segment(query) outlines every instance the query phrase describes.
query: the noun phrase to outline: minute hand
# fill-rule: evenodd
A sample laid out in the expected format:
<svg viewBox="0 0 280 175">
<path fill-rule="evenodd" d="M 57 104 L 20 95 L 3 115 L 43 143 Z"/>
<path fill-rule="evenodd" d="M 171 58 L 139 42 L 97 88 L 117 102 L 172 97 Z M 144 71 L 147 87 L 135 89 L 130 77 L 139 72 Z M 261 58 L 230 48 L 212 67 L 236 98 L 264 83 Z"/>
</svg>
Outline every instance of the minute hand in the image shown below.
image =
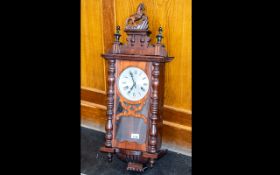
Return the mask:
<svg viewBox="0 0 280 175">
<path fill-rule="evenodd" d="M 133 87 L 135 83 L 133 76 L 134 75 L 130 72 L 131 77 L 133 82 Z"/>
<path fill-rule="evenodd" d="M 136 82 L 134 80 L 133 75 L 130 71 L 130 75 L 132 79 L 133 83 L 133 85 L 128 92 L 129 93 L 130 93 L 135 85 L 136 88 Z"/>
</svg>

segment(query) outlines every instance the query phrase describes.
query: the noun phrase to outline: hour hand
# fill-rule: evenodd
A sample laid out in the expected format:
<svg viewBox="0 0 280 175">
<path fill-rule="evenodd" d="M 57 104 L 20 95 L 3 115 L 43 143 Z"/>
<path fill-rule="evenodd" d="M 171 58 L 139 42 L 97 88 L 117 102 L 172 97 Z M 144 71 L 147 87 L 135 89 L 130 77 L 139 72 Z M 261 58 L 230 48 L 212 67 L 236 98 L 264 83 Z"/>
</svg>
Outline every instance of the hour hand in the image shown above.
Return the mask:
<svg viewBox="0 0 280 175">
<path fill-rule="evenodd" d="M 134 86 L 134 83 L 133 85 L 128 92 L 128 94 L 131 92 Z"/>
<path fill-rule="evenodd" d="M 135 87 L 136 89 L 136 82 L 134 82 L 132 87 Z"/>
</svg>

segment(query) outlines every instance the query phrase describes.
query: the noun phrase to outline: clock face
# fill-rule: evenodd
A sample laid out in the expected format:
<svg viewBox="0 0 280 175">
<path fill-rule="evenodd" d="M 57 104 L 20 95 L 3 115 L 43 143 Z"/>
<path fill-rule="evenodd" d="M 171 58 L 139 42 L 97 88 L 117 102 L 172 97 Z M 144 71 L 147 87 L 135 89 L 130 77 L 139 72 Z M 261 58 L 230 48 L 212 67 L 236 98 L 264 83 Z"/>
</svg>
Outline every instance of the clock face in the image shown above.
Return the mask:
<svg viewBox="0 0 280 175">
<path fill-rule="evenodd" d="M 118 82 L 118 89 L 122 96 L 131 101 L 137 101 L 143 98 L 147 93 L 149 89 L 149 80 L 145 72 L 142 70 L 136 67 L 128 67 L 120 74 Z"/>
</svg>

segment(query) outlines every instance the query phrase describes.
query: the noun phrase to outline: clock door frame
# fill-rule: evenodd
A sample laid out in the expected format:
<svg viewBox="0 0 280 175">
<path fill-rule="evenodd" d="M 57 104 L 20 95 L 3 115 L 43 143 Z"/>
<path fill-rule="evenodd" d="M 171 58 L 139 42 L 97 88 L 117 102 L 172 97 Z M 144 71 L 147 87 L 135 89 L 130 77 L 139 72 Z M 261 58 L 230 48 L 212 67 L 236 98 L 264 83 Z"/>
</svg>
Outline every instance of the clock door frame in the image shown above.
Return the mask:
<svg viewBox="0 0 280 175">
<path fill-rule="evenodd" d="M 147 127 L 146 134 L 146 138 L 144 143 L 140 144 L 136 142 L 128 141 L 118 141 L 116 138 L 116 126 L 117 118 L 118 120 L 120 115 L 116 115 L 117 107 L 117 98 L 114 98 L 114 102 L 113 127 L 113 133 L 112 146 L 115 147 L 125 149 L 135 150 L 148 151 L 148 141 L 149 137 L 150 119 L 149 121 L 150 113 L 150 106 L 151 84 L 151 73 L 152 63 L 150 62 L 137 61 L 121 60 L 116 60 L 116 72 L 115 77 L 116 75 L 116 81 L 114 87 L 115 94 L 120 98 L 120 101 L 125 102 L 132 105 L 139 104 L 140 104 L 139 108 L 137 109 L 142 110 L 144 103 L 149 103 L 148 108 L 148 115 L 146 116 L 145 117 L 144 121 Z M 119 79 L 120 74 L 128 67 L 136 67 L 142 70 L 146 73 L 149 80 L 149 89 L 147 94 L 141 99 L 137 101 L 130 101 L 123 97 L 120 93 L 118 89 L 118 84 L 117 82 Z M 141 116 L 137 115 L 136 115 L 135 111 L 132 111 L 128 110 L 128 114 L 131 116 L 138 118 L 142 118 Z"/>
</svg>

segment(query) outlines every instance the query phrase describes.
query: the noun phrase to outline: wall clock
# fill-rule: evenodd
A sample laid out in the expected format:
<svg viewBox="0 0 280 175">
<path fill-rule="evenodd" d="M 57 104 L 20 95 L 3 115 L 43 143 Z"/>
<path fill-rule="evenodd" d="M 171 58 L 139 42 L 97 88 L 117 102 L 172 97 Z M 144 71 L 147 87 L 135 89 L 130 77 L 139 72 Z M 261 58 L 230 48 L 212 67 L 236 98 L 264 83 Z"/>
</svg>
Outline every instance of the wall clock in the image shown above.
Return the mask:
<svg viewBox="0 0 280 175">
<path fill-rule="evenodd" d="M 107 53 L 102 55 L 108 62 L 108 74 L 107 81 L 108 85 L 107 94 L 107 120 L 105 128 L 105 145 L 99 151 L 108 153 L 108 160 L 112 161 L 113 154 L 116 154 L 118 158 L 128 163 L 127 170 L 142 172 L 148 167 L 153 167 L 156 159 L 162 157 L 167 150 L 161 150 L 162 126 L 162 115 L 164 96 L 164 74 L 165 63 L 170 61 L 174 58 L 168 56 L 164 46 L 160 41 L 163 39 L 161 26 L 157 35 L 157 43 L 153 45 L 150 42 L 148 26 L 148 18 L 144 13 L 144 4 L 140 3 L 136 13 L 127 18 L 126 22 L 125 31 L 127 35 L 127 43 L 123 44 L 119 42 L 120 36 L 120 26 L 116 27 L 115 40 L 112 49 Z"/>
</svg>

